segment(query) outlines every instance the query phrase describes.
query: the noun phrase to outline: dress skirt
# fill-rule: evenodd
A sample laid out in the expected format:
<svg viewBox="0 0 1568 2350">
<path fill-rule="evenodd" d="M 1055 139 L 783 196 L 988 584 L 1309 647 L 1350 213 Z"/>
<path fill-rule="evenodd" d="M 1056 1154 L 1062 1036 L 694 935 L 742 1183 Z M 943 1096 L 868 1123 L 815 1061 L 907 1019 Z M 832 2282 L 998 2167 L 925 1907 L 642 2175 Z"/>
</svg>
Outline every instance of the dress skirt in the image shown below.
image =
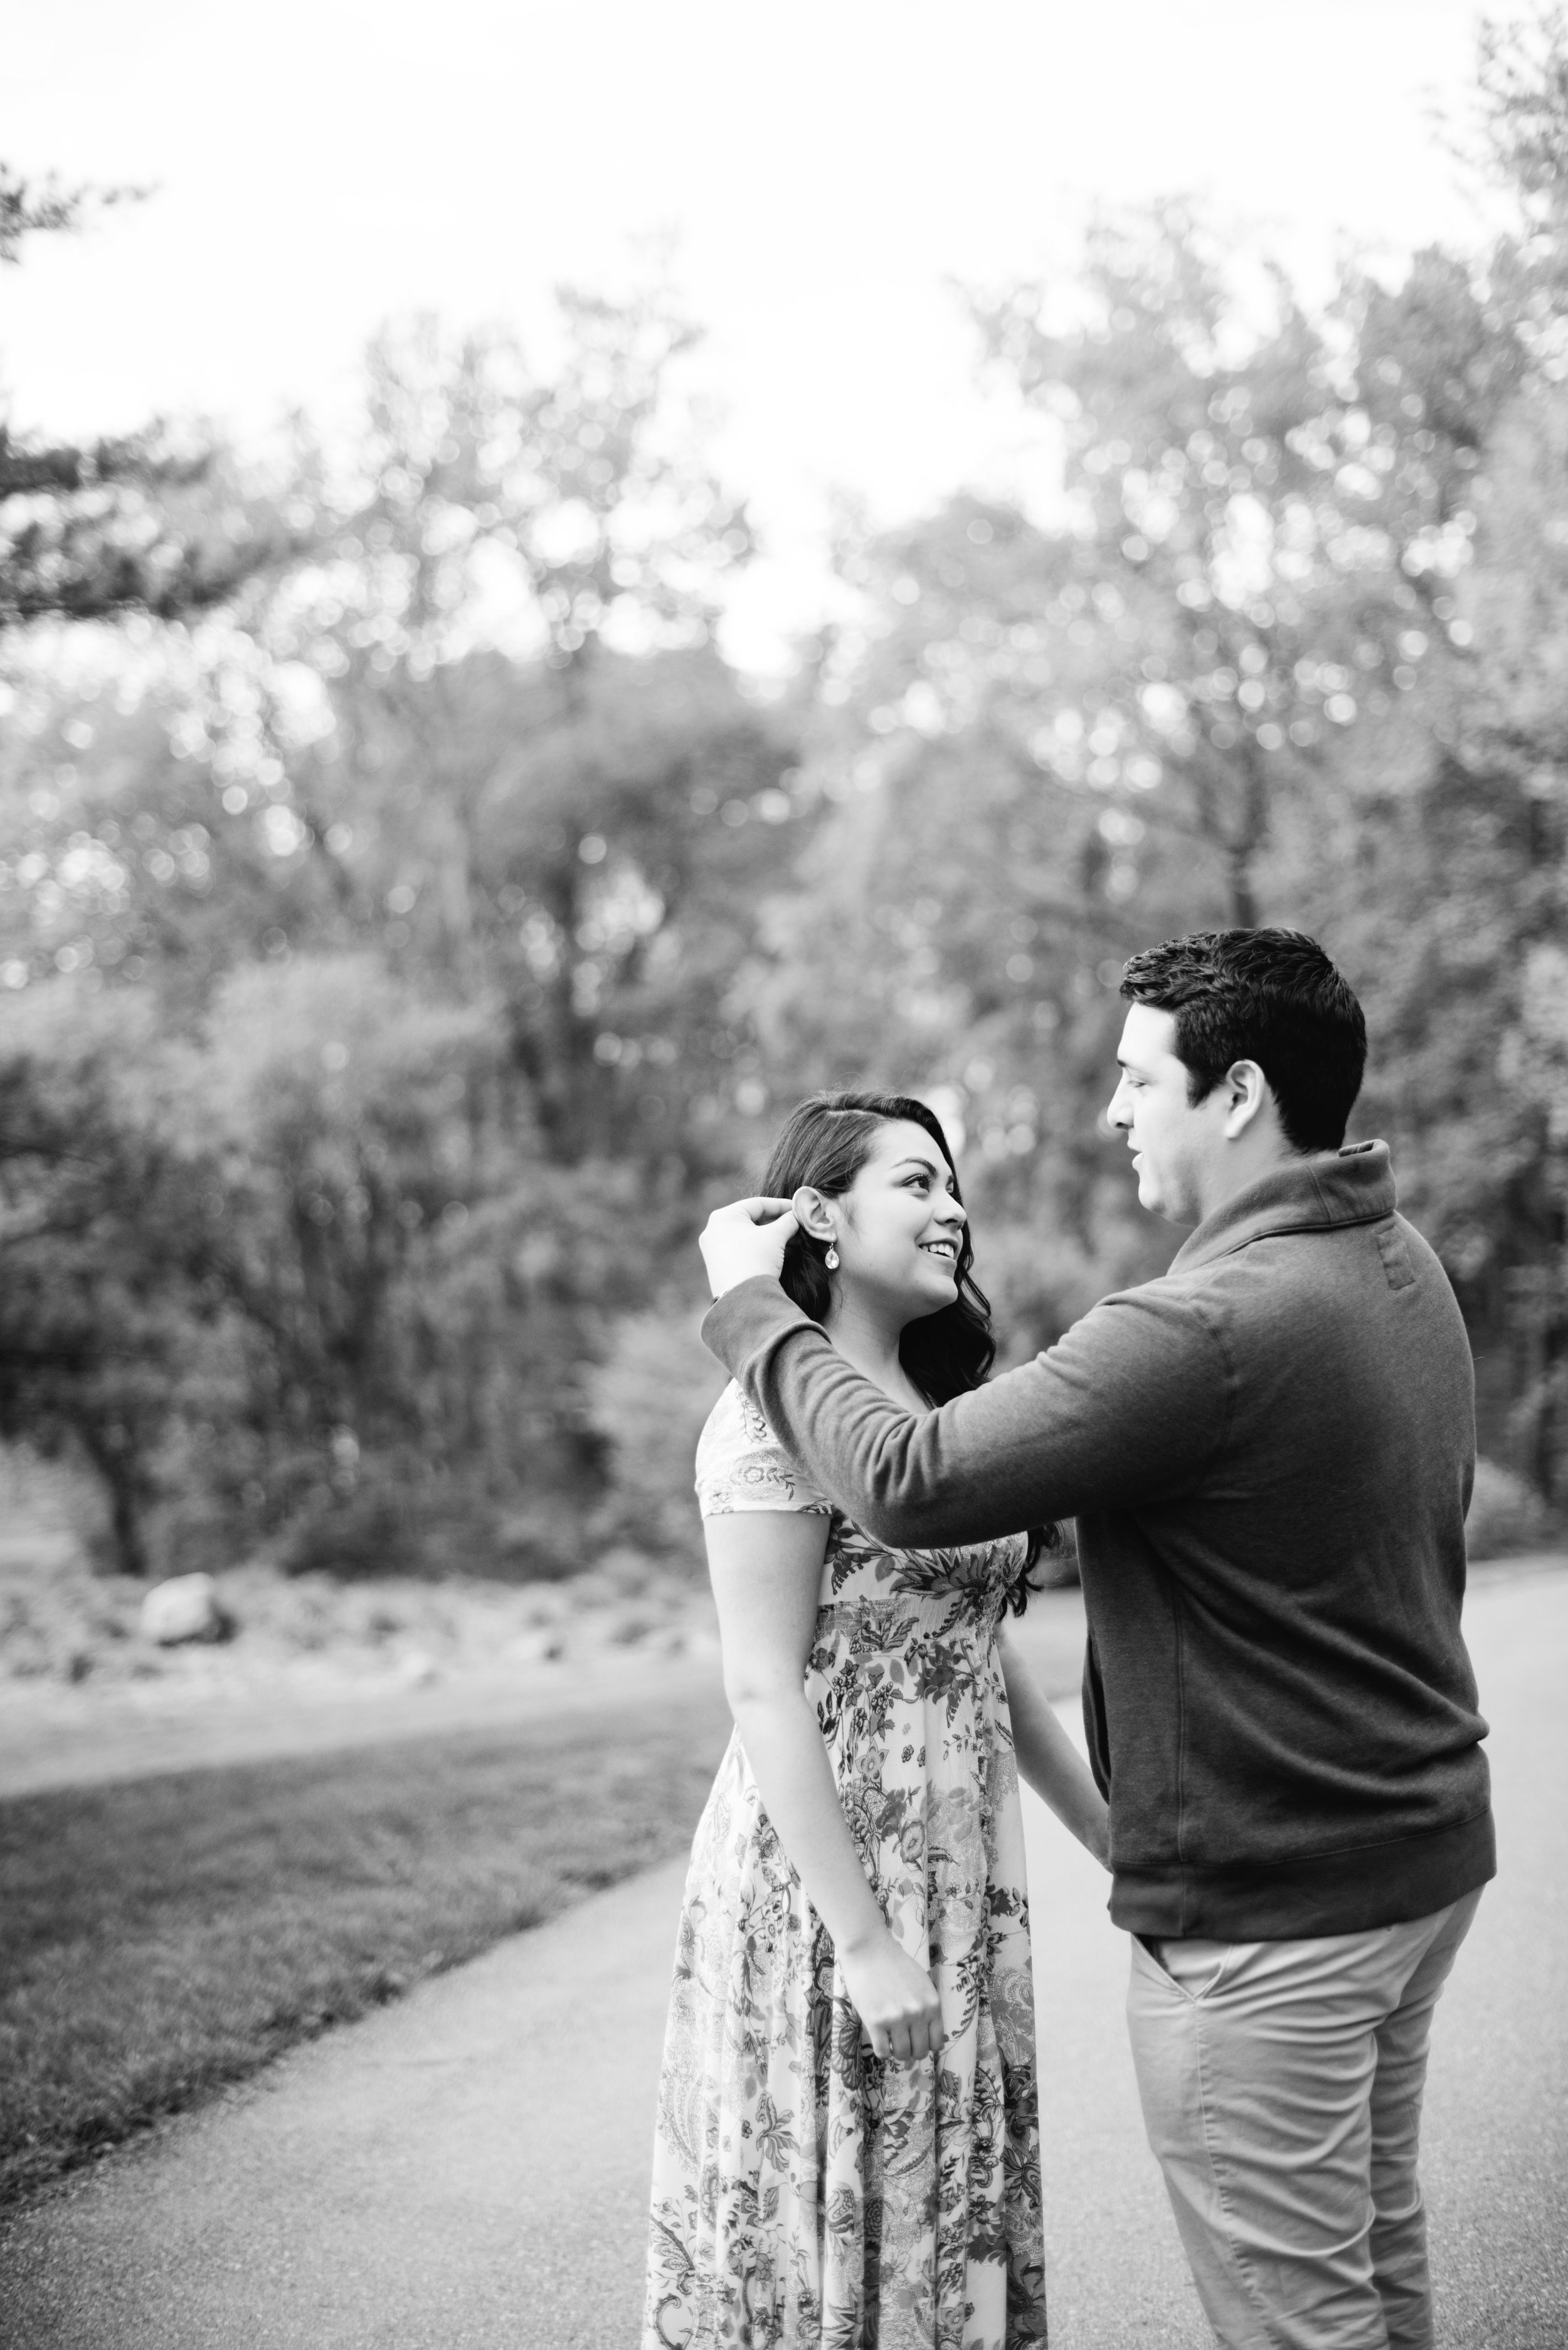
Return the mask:
<svg viewBox="0 0 1568 2350">
<path fill-rule="evenodd" d="M 807 1679 L 848 1825 L 890 1930 L 938 1984 L 947 2040 L 940 2057 L 905 2065 L 876 2059 L 845 1990 L 831 1944 L 769 1822 L 737 1733 L 732 1739 L 697 1831 L 685 1892 L 659 2099 L 644 2350 L 1019 2350 L 1046 2343 L 1038 2118 L 1028 1910 L 1017 1773 L 995 1633 L 1002 1599 L 1023 1560 L 1020 1541 L 939 1553 L 888 1552 L 836 1517 Z"/>
</svg>

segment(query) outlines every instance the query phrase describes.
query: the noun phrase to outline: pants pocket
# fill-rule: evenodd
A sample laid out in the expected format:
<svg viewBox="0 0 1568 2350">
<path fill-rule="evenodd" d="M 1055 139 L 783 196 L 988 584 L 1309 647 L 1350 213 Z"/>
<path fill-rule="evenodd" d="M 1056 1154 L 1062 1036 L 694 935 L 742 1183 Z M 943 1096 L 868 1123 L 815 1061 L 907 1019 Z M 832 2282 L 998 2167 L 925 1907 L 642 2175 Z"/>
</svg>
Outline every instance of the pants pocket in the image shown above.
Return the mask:
<svg viewBox="0 0 1568 2350">
<path fill-rule="evenodd" d="M 1141 1935 L 1135 1937 L 1151 1960 L 1184 1997 L 1196 2003 L 1211 1995 L 1222 1981 L 1236 1945 L 1201 1939 L 1162 1940 Z"/>
</svg>

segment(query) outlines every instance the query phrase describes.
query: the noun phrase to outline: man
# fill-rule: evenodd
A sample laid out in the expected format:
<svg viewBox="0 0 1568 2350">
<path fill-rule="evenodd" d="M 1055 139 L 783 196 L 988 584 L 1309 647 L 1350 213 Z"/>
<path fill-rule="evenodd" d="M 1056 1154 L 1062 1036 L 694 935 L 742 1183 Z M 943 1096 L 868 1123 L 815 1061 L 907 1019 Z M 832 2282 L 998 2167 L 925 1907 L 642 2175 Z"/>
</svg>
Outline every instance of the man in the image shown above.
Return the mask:
<svg viewBox="0 0 1568 2350">
<path fill-rule="evenodd" d="M 1146 2119 L 1205 2309 L 1226 2350 L 1430 2350 L 1433 2334 L 1416 2143 L 1431 2012 L 1494 1861 L 1484 1734 L 1459 1623 L 1473 1453 L 1472 1366 L 1457 1304 L 1435 1254 L 1397 1214 L 1386 1147 L 1341 1148 L 1366 1059 L 1361 1008 L 1321 947 L 1299 933 L 1267 930 L 1191 935 L 1133 957 L 1111 1122 L 1128 1137 L 1144 1207 L 1192 1230 L 1163 1278 L 1106 1299 L 1036 1360 L 918 1419 L 852 1369 L 777 1287 L 789 1203 L 750 1201 L 716 1212 L 702 1241 L 716 1299 L 704 1336 L 847 1514 L 890 1544 L 933 1545 L 981 1539 L 1062 1516 L 1076 1517 L 1089 1637 L 1084 1698 L 1092 1762 L 1111 1806 L 1112 1918 L 1133 1935 L 1129 2024 Z"/>
</svg>

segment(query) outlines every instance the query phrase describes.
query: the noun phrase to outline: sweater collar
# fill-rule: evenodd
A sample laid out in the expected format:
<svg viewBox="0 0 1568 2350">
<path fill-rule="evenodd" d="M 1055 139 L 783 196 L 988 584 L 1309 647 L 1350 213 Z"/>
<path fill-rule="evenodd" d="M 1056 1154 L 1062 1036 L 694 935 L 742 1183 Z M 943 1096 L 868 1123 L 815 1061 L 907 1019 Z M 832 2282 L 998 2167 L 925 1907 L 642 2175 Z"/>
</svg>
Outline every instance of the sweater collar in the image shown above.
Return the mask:
<svg viewBox="0 0 1568 2350">
<path fill-rule="evenodd" d="M 1332 1229 L 1380 1220 L 1395 1211 L 1396 1193 L 1388 1147 L 1381 1141 L 1369 1141 L 1332 1152 L 1316 1153 L 1272 1170 L 1235 1195 L 1190 1233 L 1174 1257 L 1169 1271 L 1186 1270 L 1227 1255 L 1258 1239 L 1281 1232 Z"/>
</svg>

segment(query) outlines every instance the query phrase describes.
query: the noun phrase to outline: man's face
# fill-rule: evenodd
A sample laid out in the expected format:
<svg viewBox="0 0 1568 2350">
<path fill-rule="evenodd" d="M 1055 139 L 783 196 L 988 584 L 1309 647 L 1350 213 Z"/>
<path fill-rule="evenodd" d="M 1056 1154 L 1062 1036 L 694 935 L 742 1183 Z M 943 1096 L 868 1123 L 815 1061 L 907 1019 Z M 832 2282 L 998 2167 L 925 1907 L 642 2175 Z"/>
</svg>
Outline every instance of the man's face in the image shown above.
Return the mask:
<svg viewBox="0 0 1568 2350">
<path fill-rule="evenodd" d="M 1222 1143 L 1227 1098 L 1223 1085 L 1196 1106 L 1189 1101 L 1189 1070 L 1175 1052 L 1176 1023 L 1173 1014 L 1136 1003 L 1129 1009 L 1117 1055 L 1121 1076 L 1108 1109 L 1109 1123 L 1127 1133 L 1138 1179 L 1138 1201 L 1146 1210 L 1181 1225 L 1194 1225 L 1202 1220 L 1203 1172 Z"/>
</svg>

